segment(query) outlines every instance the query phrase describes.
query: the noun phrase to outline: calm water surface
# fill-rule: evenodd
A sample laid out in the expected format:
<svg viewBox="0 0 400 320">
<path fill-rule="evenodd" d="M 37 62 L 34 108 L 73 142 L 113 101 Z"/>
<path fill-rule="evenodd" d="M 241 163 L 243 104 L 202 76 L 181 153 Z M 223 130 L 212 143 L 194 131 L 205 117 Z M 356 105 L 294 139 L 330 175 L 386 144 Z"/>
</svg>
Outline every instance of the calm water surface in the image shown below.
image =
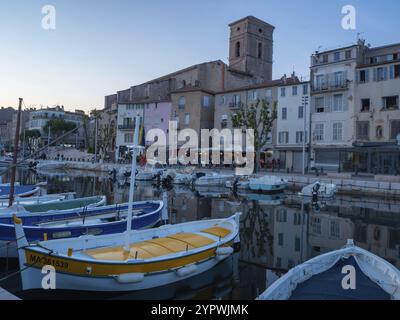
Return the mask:
<svg viewBox="0 0 400 320">
<path fill-rule="evenodd" d="M 173 285 L 137 293 L 99 295 L 61 292 L 56 295 L 42 292 L 21 292 L 19 275 L 0 283 L 0 285 L 24 298 L 76 298 L 139 299 L 253 299 L 289 269 L 315 256 L 343 247 L 348 239 L 354 239 L 357 245 L 371 251 L 400 268 L 400 202 L 379 199 L 338 196 L 331 201 L 314 206 L 304 201 L 292 192 L 281 195 L 271 196 L 247 193 L 234 195 L 224 188 L 211 188 L 193 189 L 186 187 L 175 187 L 169 191 L 149 183 L 138 182 L 135 194 L 135 200 L 162 199 L 165 192 L 168 197 L 168 219 L 172 224 L 190 221 L 228 217 L 236 212 L 242 212 L 241 223 L 241 251 L 209 272 Z M 76 192 L 78 196 L 106 195 L 108 203 L 123 202 L 128 200 L 129 186 L 124 185 L 124 181 L 114 182 L 109 179 L 107 174 L 102 175 L 80 171 L 34 173 L 29 171 L 18 170 L 18 181 L 28 184 L 47 181 L 47 193 Z M 17 269 L 17 261 L 1 261 L 0 278 Z M 9 182 L 9 176 L 3 175 L 3 182 Z"/>
</svg>

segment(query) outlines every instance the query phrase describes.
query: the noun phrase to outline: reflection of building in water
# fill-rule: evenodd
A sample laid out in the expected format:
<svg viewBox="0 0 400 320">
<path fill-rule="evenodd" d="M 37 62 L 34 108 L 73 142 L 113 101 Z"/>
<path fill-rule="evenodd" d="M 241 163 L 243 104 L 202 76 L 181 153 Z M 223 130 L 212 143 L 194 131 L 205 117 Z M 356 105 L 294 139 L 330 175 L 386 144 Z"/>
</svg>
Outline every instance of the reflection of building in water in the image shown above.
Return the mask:
<svg viewBox="0 0 400 320">
<path fill-rule="evenodd" d="M 341 207 L 343 208 L 338 208 L 340 216 L 352 219 L 355 225 L 354 232 L 354 239 L 359 246 L 364 248 L 385 259 L 397 267 L 400 267 L 400 217 L 398 216 L 398 212 L 387 212 L 379 211 L 369 208 L 351 208 Z"/>
<path fill-rule="evenodd" d="M 308 222 L 308 214 L 299 208 L 284 206 L 276 208 L 274 216 L 275 222 L 274 220 L 273 238 L 274 236 L 273 252 L 274 260 L 273 267 L 277 269 L 282 269 L 287 270 L 307 260 L 308 256 L 307 228 Z"/>
<path fill-rule="evenodd" d="M 182 223 L 188 221 L 193 221 L 200 220 L 211 217 L 211 203 L 208 199 L 202 198 L 198 198 L 190 189 L 186 188 L 176 187 L 171 191 L 170 196 L 170 210 L 169 208 L 171 223 Z"/>
<path fill-rule="evenodd" d="M 346 243 L 347 239 L 353 239 L 354 230 L 354 226 L 351 220 L 338 217 L 336 213 L 332 212 L 325 212 L 323 213 L 311 213 L 309 219 L 309 244 L 311 247 L 311 256 L 313 257 L 343 247 Z"/>
</svg>

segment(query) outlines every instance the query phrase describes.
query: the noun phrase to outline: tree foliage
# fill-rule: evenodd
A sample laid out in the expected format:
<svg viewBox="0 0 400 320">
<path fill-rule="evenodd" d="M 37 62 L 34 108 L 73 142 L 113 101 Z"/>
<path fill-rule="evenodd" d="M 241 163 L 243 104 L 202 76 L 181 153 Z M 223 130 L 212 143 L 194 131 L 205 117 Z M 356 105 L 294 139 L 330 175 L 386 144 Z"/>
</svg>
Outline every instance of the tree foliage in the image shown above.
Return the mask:
<svg viewBox="0 0 400 320">
<path fill-rule="evenodd" d="M 270 142 L 270 134 L 273 128 L 274 122 L 277 118 L 277 101 L 271 103 L 265 100 L 258 99 L 255 103 L 247 104 L 242 104 L 237 112 L 231 116 L 232 122 L 234 128 L 249 129 L 254 129 L 254 146 L 256 153 L 256 169 L 258 170 L 261 152 L 266 145 Z"/>
<path fill-rule="evenodd" d="M 50 131 L 51 135 L 56 137 L 57 138 L 61 136 L 67 132 L 71 131 L 76 128 L 76 124 L 72 122 L 65 121 L 64 119 L 50 119 L 43 128 L 43 131 L 47 133 L 50 127 Z"/>
</svg>

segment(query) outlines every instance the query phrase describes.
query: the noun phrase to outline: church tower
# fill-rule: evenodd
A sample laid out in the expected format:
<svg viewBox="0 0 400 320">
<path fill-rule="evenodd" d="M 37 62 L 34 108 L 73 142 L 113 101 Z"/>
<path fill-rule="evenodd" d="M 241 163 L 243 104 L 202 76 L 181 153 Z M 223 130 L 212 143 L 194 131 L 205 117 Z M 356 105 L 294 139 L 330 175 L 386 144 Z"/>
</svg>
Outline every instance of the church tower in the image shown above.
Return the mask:
<svg viewBox="0 0 400 320">
<path fill-rule="evenodd" d="M 263 21 L 252 16 L 248 16 L 230 24 L 230 38 L 229 61 L 229 68 L 235 70 L 250 74 L 251 74 L 256 78 L 258 82 L 268 81 L 272 80 L 273 48 L 273 34 L 275 27 Z"/>
</svg>

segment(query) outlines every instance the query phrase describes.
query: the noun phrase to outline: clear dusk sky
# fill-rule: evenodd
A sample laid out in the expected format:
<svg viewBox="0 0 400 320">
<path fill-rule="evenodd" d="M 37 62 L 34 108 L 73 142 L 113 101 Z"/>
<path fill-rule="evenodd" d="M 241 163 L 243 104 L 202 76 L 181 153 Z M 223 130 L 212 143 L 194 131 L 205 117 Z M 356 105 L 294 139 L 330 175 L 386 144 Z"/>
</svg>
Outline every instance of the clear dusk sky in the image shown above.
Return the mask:
<svg viewBox="0 0 400 320">
<path fill-rule="evenodd" d="M 62 104 L 68 109 L 80 108 L 86 110 L 104 107 L 104 96 L 194 64 L 219 59 L 227 62 L 228 55 L 229 23 L 248 15 L 253 15 L 275 26 L 274 45 L 274 77 L 280 77 L 284 73 L 290 74 L 294 69 L 300 76 L 308 77 L 310 56 L 320 46 L 327 48 L 354 43 L 358 32 L 363 32 L 362 37 L 374 46 L 400 42 L 400 2 L 396 0 L 371 1 L 367 0 L 198 0 L 48 0 L 0 0 L 0 106 L 17 106 L 18 97 L 23 97 L 27 106 L 33 106 Z M 357 13 L 357 30 L 347 31 L 341 28 L 342 7 L 349 4 L 355 6 Z M 42 9 L 43 5 L 53 5 L 56 9 L 56 30 L 46 30 L 42 28 Z"/>
</svg>

